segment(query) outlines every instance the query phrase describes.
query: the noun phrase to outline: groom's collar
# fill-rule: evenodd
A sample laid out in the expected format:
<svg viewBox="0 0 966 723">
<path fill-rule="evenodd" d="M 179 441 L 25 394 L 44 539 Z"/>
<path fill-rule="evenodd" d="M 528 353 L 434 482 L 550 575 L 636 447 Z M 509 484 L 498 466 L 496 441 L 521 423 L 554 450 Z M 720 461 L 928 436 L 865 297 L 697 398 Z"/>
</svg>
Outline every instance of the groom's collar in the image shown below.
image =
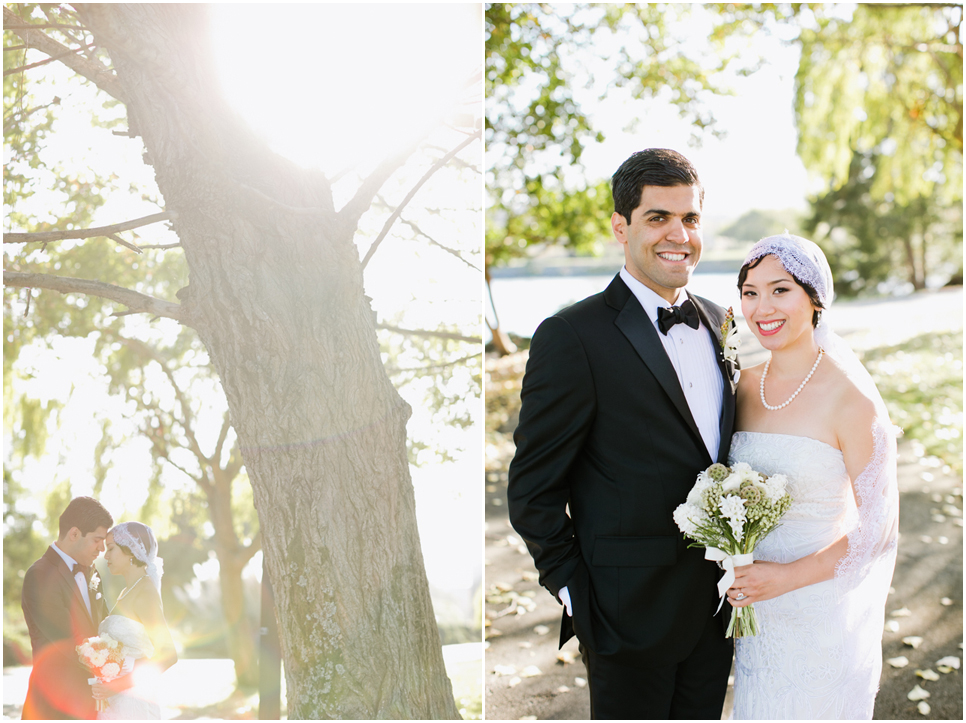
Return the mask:
<svg viewBox="0 0 966 723">
<path fill-rule="evenodd" d="M 618 273 L 621 279 L 632 293 L 638 300 L 652 322 L 656 323 L 659 308 L 666 308 L 672 306 L 681 306 L 689 297 L 685 289 L 679 296 L 678 299 L 673 305 L 654 291 L 632 276 L 624 265 Z"/>
<path fill-rule="evenodd" d="M 75 560 L 57 546 L 56 541 L 50 545 L 50 546 L 65 562 L 69 570 L 73 570 L 73 566 L 76 564 L 76 560 Z"/>
</svg>

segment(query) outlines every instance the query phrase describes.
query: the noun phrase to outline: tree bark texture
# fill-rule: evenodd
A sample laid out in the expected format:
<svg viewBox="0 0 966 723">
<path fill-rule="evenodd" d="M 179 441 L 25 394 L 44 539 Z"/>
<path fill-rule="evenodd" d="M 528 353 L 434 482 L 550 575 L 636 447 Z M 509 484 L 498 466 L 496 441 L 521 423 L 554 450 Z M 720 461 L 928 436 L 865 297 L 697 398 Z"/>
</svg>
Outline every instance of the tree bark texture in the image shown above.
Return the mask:
<svg viewBox="0 0 966 723">
<path fill-rule="evenodd" d="M 208 52 L 205 22 L 199 6 L 143 4 L 88 4 L 75 6 L 98 43 L 108 49 L 127 100 L 131 131 L 141 136 L 189 265 L 189 286 L 179 292 L 183 321 L 198 331 L 220 376 L 254 492 L 275 599 L 285 667 L 289 718 L 459 718 L 442 655 L 420 548 L 405 443 L 405 425 L 411 410 L 392 386 L 381 362 L 372 312 L 364 292 L 361 264 L 353 240 L 358 218 L 336 212 L 327 179 L 272 154 L 235 117 L 220 98 Z"/>
</svg>

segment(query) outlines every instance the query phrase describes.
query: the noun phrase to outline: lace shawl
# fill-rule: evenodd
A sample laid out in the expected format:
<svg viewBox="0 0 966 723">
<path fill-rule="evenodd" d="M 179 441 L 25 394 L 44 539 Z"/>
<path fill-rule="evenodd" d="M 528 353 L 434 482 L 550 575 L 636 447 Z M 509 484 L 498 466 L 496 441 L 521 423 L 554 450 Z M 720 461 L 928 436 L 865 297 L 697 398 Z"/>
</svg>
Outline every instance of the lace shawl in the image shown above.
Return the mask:
<svg viewBox="0 0 966 723">
<path fill-rule="evenodd" d="M 871 430 L 874 444 L 871 460 L 853 482 L 857 505 L 846 525 L 848 544 L 847 553 L 837 562 L 833 580 L 837 599 L 861 588 L 866 595 L 881 597 L 884 604 L 890 586 L 896 559 L 898 532 L 898 506 L 896 435 L 895 428 L 887 421 L 877 417 Z"/>
<path fill-rule="evenodd" d="M 139 622 L 121 615 L 109 615 L 100 623 L 98 631 L 99 635 L 108 635 L 123 645 L 122 653 L 125 658 L 129 657 L 133 659 L 150 658 L 155 654 L 154 646 L 149 637 L 144 626 Z"/>
</svg>

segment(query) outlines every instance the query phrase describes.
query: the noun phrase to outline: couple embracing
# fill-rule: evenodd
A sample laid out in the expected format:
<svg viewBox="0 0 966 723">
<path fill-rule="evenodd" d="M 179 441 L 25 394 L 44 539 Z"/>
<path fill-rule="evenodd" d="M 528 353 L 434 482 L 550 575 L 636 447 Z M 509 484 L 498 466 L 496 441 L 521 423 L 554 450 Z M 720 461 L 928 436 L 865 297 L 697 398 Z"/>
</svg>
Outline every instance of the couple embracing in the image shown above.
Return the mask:
<svg viewBox="0 0 966 723">
<path fill-rule="evenodd" d="M 602 719 L 720 719 L 734 658 L 736 719 L 871 719 L 880 672 L 884 607 L 894 567 L 898 520 L 895 437 L 880 395 L 858 359 L 820 317 L 833 299 L 832 275 L 822 251 L 810 241 L 787 234 L 762 239 L 749 253 L 737 279 L 743 316 L 770 357 L 762 366 L 741 370 L 721 339 L 726 310 L 685 290 L 702 252 L 701 214 L 705 192 L 691 163 L 673 150 L 649 149 L 633 154 L 614 175 L 612 230 L 625 251 L 625 265 L 606 289 L 546 319 L 534 334 L 522 390 L 521 420 L 514 436 L 517 451 L 509 470 L 508 504 L 511 523 L 527 543 L 544 586 L 564 605 L 560 645 L 576 634 L 588 673 L 592 717 Z M 785 474 L 793 501 L 780 526 L 756 545 L 753 564 L 739 567 L 719 613 L 719 568 L 698 549 L 689 549 L 671 517 L 702 471 L 714 463 L 745 463 L 765 475 Z M 730 608 L 755 604 L 760 634 L 732 641 L 725 636 Z"/>
<path fill-rule="evenodd" d="M 113 516 L 96 500 L 88 496 L 73 499 L 59 518 L 59 537 L 27 571 L 23 581 L 22 607 L 31 639 L 33 661 L 22 719 L 160 719 L 160 709 L 155 699 L 156 677 L 178 659 L 162 611 L 160 592 L 162 561 L 157 556 L 157 542 L 151 529 L 140 522 L 113 523 Z M 118 641 L 110 656 L 117 659 L 111 676 L 99 676 L 81 660 L 98 662 L 91 655 L 85 656 L 78 648 L 94 638 Z M 110 573 L 123 577 L 126 586 L 109 609 L 93 564 L 102 551 Z"/>
</svg>

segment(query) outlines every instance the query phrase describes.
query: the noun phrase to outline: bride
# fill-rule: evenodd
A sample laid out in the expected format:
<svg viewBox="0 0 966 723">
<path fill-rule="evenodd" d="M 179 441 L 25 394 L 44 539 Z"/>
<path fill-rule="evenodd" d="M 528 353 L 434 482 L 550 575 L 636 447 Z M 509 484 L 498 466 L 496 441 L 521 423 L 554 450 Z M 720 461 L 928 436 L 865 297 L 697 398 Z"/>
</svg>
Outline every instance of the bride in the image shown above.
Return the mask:
<svg viewBox="0 0 966 723">
<path fill-rule="evenodd" d="M 765 364 L 742 371 L 738 385 L 736 430 L 731 447 L 730 463 L 745 462 L 764 474 L 786 474 L 793 503 L 778 528 L 757 544 L 754 564 L 736 568 L 736 580 L 727 594 L 735 608 L 755 604 L 761 634 L 736 640 L 734 719 L 871 719 L 881 670 L 884 609 L 895 564 L 898 527 L 895 434 L 882 400 L 871 379 L 847 345 L 819 320 L 834 296 L 831 273 L 823 252 L 811 241 L 787 234 L 765 238 L 752 248 L 738 277 L 744 318 L 771 357 Z"/>
<path fill-rule="evenodd" d="M 107 683 L 97 683 L 91 686 L 94 698 L 105 703 L 98 714 L 98 719 L 160 719 L 160 710 L 154 690 L 159 675 L 177 661 L 177 655 L 163 615 L 160 591 L 162 560 L 157 557 L 158 545 L 152 530 L 138 521 L 117 524 L 106 536 L 105 560 L 111 573 L 124 577 L 125 585 L 109 615 L 99 624 L 99 635 L 108 635 L 122 643 L 125 660 L 121 676 Z"/>
</svg>

